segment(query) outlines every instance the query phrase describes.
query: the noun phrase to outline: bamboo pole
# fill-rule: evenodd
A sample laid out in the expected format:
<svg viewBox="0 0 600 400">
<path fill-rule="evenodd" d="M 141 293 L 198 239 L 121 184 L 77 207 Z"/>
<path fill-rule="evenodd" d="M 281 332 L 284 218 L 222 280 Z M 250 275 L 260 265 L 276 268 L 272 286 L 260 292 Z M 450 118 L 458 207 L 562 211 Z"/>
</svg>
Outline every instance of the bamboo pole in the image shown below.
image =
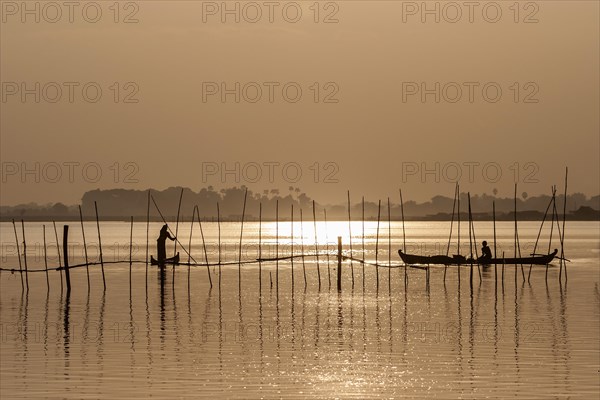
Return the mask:
<svg viewBox="0 0 600 400">
<path fill-rule="evenodd" d="M 240 286 L 241 284 L 241 267 L 242 247 L 243 231 L 245 215 L 247 199 L 248 189 L 246 189 L 244 196 L 242 215 L 241 224 L 240 237 L 239 246 L 238 267 L 238 280 Z"/>
<path fill-rule="evenodd" d="M 291 207 L 290 223 L 291 235 L 291 246 L 290 250 L 291 256 L 290 260 L 291 264 L 291 276 L 292 290 L 293 292 L 294 282 L 294 206 L 292 202 Z"/>
<path fill-rule="evenodd" d="M 450 232 L 448 242 L 446 254 L 446 256 L 448 256 L 450 251 L 451 240 L 453 229 L 454 216 L 455 214 L 456 200 L 457 184 L 455 187 L 453 202 L 453 206 L 451 220 Z M 447 265 L 444 265 L 444 276 L 443 280 L 445 284 L 446 279 L 447 269 Z"/>
<path fill-rule="evenodd" d="M 349 239 L 350 257 L 353 257 L 352 234 L 351 225 L 351 207 L 350 196 L 350 192 L 348 189 L 347 194 L 348 216 L 349 235 Z M 352 279 L 352 288 L 354 288 L 354 271 L 352 258 L 350 258 L 351 275 Z"/>
<path fill-rule="evenodd" d="M 496 240 L 497 242 L 496 235 L 496 216 L 495 205 L 495 201 L 493 201 L 493 228 L 494 248 L 494 259 L 497 260 L 497 247 Z M 495 283 L 497 286 L 497 265 L 495 262 L 494 267 L 495 279 Z"/>
<path fill-rule="evenodd" d="M 330 266 L 329 243 L 328 240 L 328 234 L 327 215 L 325 207 L 323 210 L 324 214 L 325 233 L 326 245 L 327 268 L 328 280 L 328 288 L 331 289 L 331 285 Z"/>
<path fill-rule="evenodd" d="M 305 263 L 305 258 L 304 256 L 305 252 L 304 245 L 303 224 L 303 212 L 301 207 L 300 210 L 300 220 L 301 238 L 301 242 L 302 262 L 303 272 L 304 286 L 306 290 L 307 282 L 306 272 Z"/>
<path fill-rule="evenodd" d="M 262 256 L 262 202 L 260 202 L 259 205 L 259 250 L 258 248 L 259 253 L 258 256 L 259 260 L 261 260 Z M 259 261 L 259 293 L 262 289 L 262 265 L 261 261 Z"/>
<path fill-rule="evenodd" d="M 403 204 L 403 200 L 402 193 L 401 189 L 399 189 L 400 200 L 401 212 L 402 223 L 403 241 L 403 251 L 405 252 L 407 251 L 406 246 L 405 223 L 405 220 Z M 405 262 L 404 264 L 404 272 L 405 288 L 407 281 L 408 277 L 407 272 L 407 266 Z"/>
<path fill-rule="evenodd" d="M 100 228 L 98 212 L 97 203 L 98 202 L 94 201 L 95 212 L 97 225 L 98 238 L 99 246 L 99 254 L 101 266 L 104 290 L 106 290 L 106 284 L 104 268 L 102 249 L 101 240 Z"/>
<path fill-rule="evenodd" d="M 564 250 L 564 240 L 565 234 L 566 214 L 567 195 L 568 173 L 568 167 L 566 167 L 565 178 L 565 189 L 564 193 L 563 212 L 563 217 L 562 232 L 560 241 L 561 245 L 561 266 L 564 262 L 565 278 L 565 282 L 568 280 L 566 264 Z"/>
<path fill-rule="evenodd" d="M 69 296 L 71 289 L 70 274 L 69 270 L 68 253 L 68 234 L 69 226 L 64 224 L 63 229 L 63 252 L 64 258 L 65 278 L 67 290 L 67 296 Z"/>
<path fill-rule="evenodd" d="M 456 196 L 456 211 L 457 209 L 456 218 L 457 229 L 456 242 L 456 253 L 460 255 L 460 186 L 457 182 L 456 187 L 456 191 L 458 192 Z M 458 273 L 458 283 L 460 286 L 460 261 L 459 261 L 457 269 Z"/>
<path fill-rule="evenodd" d="M 149 255 L 149 236 L 150 214 L 150 202 L 151 194 L 150 190 L 148 190 L 147 201 L 147 208 L 146 229 L 146 244 L 145 265 L 146 281 L 147 283 L 147 278 Z"/>
<path fill-rule="evenodd" d="M 544 224 L 547 217 L 548 212 L 552 204 L 552 198 L 551 198 L 546 209 L 544 216 L 539 229 L 535 244 L 534 245 L 533 254 L 535 254 L 537 249 L 538 244 Z M 530 282 L 531 273 L 532 269 L 533 263 L 531 263 L 529 268 L 527 281 Z M 553 195 L 554 197 L 554 192 Z"/>
<path fill-rule="evenodd" d="M 313 219 L 314 226 L 315 246 L 317 272 L 319 284 L 318 286 L 320 291 L 321 287 L 321 280 L 320 269 L 319 260 L 318 243 L 317 228 L 316 215 L 315 206 L 315 202 L 313 199 L 312 203 Z"/>
<path fill-rule="evenodd" d="M 21 258 L 19 243 L 18 237 L 16 229 L 16 225 L 14 219 L 12 221 L 15 238 L 17 250 L 17 254 L 19 266 L 20 275 L 22 290 L 25 290 L 25 288 L 23 276 L 23 272 Z"/>
<path fill-rule="evenodd" d="M 452 235 L 454 218 L 456 202 L 456 196 L 457 186 L 455 186 L 455 190 L 453 202 L 453 206 L 451 220 L 450 232 L 448 242 L 446 254 L 446 256 L 448 256 L 450 251 L 451 239 Z"/>
<path fill-rule="evenodd" d="M 178 205 L 177 215 L 176 222 L 175 236 L 177 239 L 178 235 L 178 229 L 180 213 L 180 212 L 184 190 L 182 186 L 180 193 L 180 195 Z M 174 250 L 173 257 L 175 257 L 176 256 L 177 246 L 178 241 L 176 239 L 174 242 Z M 174 265 L 172 269 L 175 269 Z"/>
<path fill-rule="evenodd" d="M 514 230 L 515 228 L 514 235 L 514 257 L 516 260 L 517 256 L 517 204 L 517 184 L 515 184 L 514 191 Z M 515 273 L 514 277 L 515 281 L 515 285 L 516 287 L 517 279 L 517 265 L 515 262 Z"/>
<path fill-rule="evenodd" d="M 218 260 L 219 282 L 219 290 L 221 287 L 221 277 L 222 273 L 221 264 L 222 257 L 221 252 L 221 235 L 220 214 L 220 209 L 219 202 L 216 203 L 217 209 L 217 217 L 218 239 Z"/>
<path fill-rule="evenodd" d="M 515 206 L 515 238 L 516 242 L 515 257 L 516 259 L 516 251 L 518 250 L 519 257 L 521 257 L 521 253 L 520 246 L 518 231 L 517 222 L 517 184 L 515 184 L 514 204 Z M 520 264 L 522 275 L 523 281 L 525 281 L 525 275 L 524 271 L 523 264 Z M 515 266 L 515 273 L 516 271 L 516 264 Z"/>
<path fill-rule="evenodd" d="M 60 248 L 57 232 L 55 221 L 52 221 L 55 235 L 55 238 L 58 256 L 59 266 L 59 271 L 61 286 L 61 294 L 63 291 L 63 281 L 62 266 Z"/>
<path fill-rule="evenodd" d="M 381 200 L 379 200 L 378 203 L 378 216 L 377 220 L 376 241 L 375 255 L 376 273 L 376 285 L 378 291 L 379 289 L 379 271 L 378 256 L 379 236 L 380 216 Z"/>
<path fill-rule="evenodd" d="M 276 289 L 278 293 L 279 279 L 279 203 L 277 198 L 276 203 L 276 244 L 275 248 L 276 252 Z"/>
<path fill-rule="evenodd" d="M 477 243 L 474 226 L 474 221 L 472 215 L 471 209 L 470 196 L 469 197 L 469 203 L 470 223 L 472 227 L 473 239 L 476 260 L 478 260 L 479 259 L 477 247 Z M 481 272 L 481 267 L 479 263 L 477 263 L 478 275 L 480 279 L 480 283 L 482 279 Z"/>
<path fill-rule="evenodd" d="M 338 292 L 341 292 L 342 288 L 342 237 L 338 235 L 337 240 L 338 244 L 337 249 L 337 288 Z"/>
<path fill-rule="evenodd" d="M 28 268 L 26 250 L 26 241 L 24 223 L 23 218 L 21 221 L 22 227 L 23 247 L 23 261 L 25 273 L 25 278 L 26 288 L 28 292 L 29 290 L 28 277 Z"/>
<path fill-rule="evenodd" d="M 472 218 L 471 211 L 470 192 L 467 193 L 468 199 L 468 216 L 469 236 L 469 240 L 470 264 L 470 286 L 472 290 L 473 282 L 473 256 L 472 229 L 471 220 Z"/>
<path fill-rule="evenodd" d="M 390 200 L 388 196 L 387 200 L 388 222 L 388 287 L 391 287 L 391 211 Z"/>
<path fill-rule="evenodd" d="M 207 250 L 204 236 L 203 231 L 201 220 L 199 213 L 199 209 L 197 205 L 195 207 L 198 216 L 198 220 L 201 236 L 203 247 L 203 249 L 207 271 L 210 287 L 211 288 L 213 287 L 209 263 Z"/>
<path fill-rule="evenodd" d="M 190 226 L 190 232 L 188 246 L 188 293 L 189 291 L 190 286 L 191 268 L 191 262 L 192 244 L 193 228 L 196 211 L 196 207 L 193 207 L 192 216 Z"/>
<path fill-rule="evenodd" d="M 556 213 L 557 212 L 556 207 L 556 189 L 554 189 L 553 197 L 552 199 L 553 207 L 551 225 L 548 248 L 548 253 L 550 253 L 552 242 L 554 225 Z M 548 268 L 548 264 L 546 264 L 546 280 L 547 282 Z"/>
<path fill-rule="evenodd" d="M 133 230 L 134 220 L 132 215 L 130 218 L 130 235 L 129 254 L 129 269 L 130 279 L 131 281 L 132 263 L 132 249 L 133 245 L 132 240 L 133 234 Z"/>
<path fill-rule="evenodd" d="M 88 286 L 88 292 L 90 288 L 89 264 L 88 259 L 87 247 L 85 235 L 84 225 L 81 207 L 82 206 L 78 205 L 81 226 L 82 232 L 83 243 L 85 259 L 86 267 L 87 282 Z"/>
<path fill-rule="evenodd" d="M 361 263 L 362 265 L 362 276 L 363 288 L 364 290 L 365 269 L 366 254 L 365 251 L 365 207 L 364 196 L 362 196 L 362 258 L 363 262 Z"/>
<path fill-rule="evenodd" d="M 43 242 L 44 258 L 44 262 L 45 270 L 47 285 L 47 289 L 49 292 L 49 279 L 48 270 L 47 255 L 46 236 L 46 232 L 45 225 L 43 225 Z"/>
</svg>

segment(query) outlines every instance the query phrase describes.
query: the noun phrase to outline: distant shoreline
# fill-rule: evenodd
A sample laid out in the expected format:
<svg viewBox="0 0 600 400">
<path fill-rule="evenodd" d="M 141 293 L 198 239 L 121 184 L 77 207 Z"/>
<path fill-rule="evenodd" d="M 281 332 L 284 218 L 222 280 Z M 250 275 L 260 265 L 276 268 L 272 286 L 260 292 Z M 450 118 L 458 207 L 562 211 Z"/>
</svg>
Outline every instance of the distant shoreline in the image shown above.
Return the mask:
<svg viewBox="0 0 600 400">
<path fill-rule="evenodd" d="M 18 222 L 22 220 L 25 222 L 49 222 L 53 221 L 80 222 L 79 216 L 24 216 L 20 217 L 4 216 L 0 216 L 0 222 Z M 446 218 L 438 216 L 424 216 L 422 217 L 406 217 L 404 221 L 419 222 L 448 222 L 452 221 L 451 215 Z M 126 218 L 121 216 L 102 216 L 99 221 L 106 222 L 130 222 L 130 217 Z M 600 217 L 595 218 L 582 216 L 567 215 L 566 221 L 591 221 L 600 222 Z M 525 221 L 542 222 L 543 216 L 538 218 L 524 217 L 517 213 L 517 217 L 518 221 Z M 514 217 L 504 215 L 495 217 L 497 222 L 510 222 L 514 221 Z M 493 222 L 494 219 L 490 216 L 484 217 L 474 217 L 473 220 L 479 222 Z M 242 218 L 230 218 L 224 217 L 219 220 L 223 223 L 228 222 L 240 222 Z M 133 216 L 135 223 L 147 222 L 146 216 Z M 259 222 L 258 217 L 246 216 L 244 222 Z M 177 216 L 164 216 L 168 223 L 175 223 Z M 201 218 L 201 222 L 217 222 L 217 218 Z M 326 220 L 329 222 L 342 221 L 347 222 L 348 219 L 334 218 Z M 149 222 L 163 222 L 161 218 L 151 217 Z M 179 222 L 191 222 L 191 217 L 179 218 Z M 83 217 L 84 222 L 95 222 L 95 218 Z M 276 220 L 271 218 L 264 218 L 261 222 L 276 222 Z M 399 222 L 403 219 L 394 217 L 389 220 L 395 222 Z M 365 221 L 376 222 L 377 218 L 365 218 Z M 279 222 L 290 222 L 290 218 L 281 218 Z M 461 222 L 467 222 L 467 216 L 461 217 Z M 313 221 L 312 218 L 304 219 L 305 223 Z M 388 222 L 387 216 L 379 221 Z M 563 221 L 563 215 L 558 216 L 559 221 Z M 321 218 L 317 218 L 318 223 L 325 220 Z M 362 221 L 359 219 L 352 219 L 353 222 Z M 453 221 L 457 222 L 456 215 Z M 294 222 L 299 222 L 299 219 L 295 219 Z M 549 221 L 548 217 L 545 221 Z"/>
</svg>

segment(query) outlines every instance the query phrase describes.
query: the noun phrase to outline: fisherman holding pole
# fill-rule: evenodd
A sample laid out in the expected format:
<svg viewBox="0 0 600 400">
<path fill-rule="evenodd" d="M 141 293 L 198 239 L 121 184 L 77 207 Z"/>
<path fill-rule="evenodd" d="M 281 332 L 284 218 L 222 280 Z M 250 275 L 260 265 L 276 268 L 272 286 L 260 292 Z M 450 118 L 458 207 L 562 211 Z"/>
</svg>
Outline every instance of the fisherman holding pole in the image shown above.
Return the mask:
<svg viewBox="0 0 600 400">
<path fill-rule="evenodd" d="M 173 241 L 176 240 L 176 237 L 172 237 L 168 231 L 168 225 L 166 224 L 161 228 L 159 236 L 157 240 L 157 260 L 160 264 L 164 264 L 166 259 L 167 259 L 166 254 L 166 240 L 167 238 Z"/>
</svg>

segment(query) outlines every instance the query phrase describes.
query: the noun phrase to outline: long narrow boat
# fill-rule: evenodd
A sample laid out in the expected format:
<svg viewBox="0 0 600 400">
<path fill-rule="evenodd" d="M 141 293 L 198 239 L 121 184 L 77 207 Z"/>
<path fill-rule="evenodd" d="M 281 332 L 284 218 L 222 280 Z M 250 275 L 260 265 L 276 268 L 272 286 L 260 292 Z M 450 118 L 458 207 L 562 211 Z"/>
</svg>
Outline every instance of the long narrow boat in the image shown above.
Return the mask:
<svg viewBox="0 0 600 400">
<path fill-rule="evenodd" d="M 545 265 L 550 263 L 556 255 L 558 251 L 556 248 L 552 253 L 545 255 L 528 257 L 512 258 L 493 258 L 484 262 L 468 259 L 463 256 L 455 255 L 451 257 L 443 255 L 425 256 L 414 255 L 403 253 L 400 249 L 398 252 L 404 263 L 409 264 L 430 264 L 453 265 L 463 265 L 471 263 L 486 265 L 497 264 L 524 264 Z"/>
<path fill-rule="evenodd" d="M 162 265 L 169 264 L 178 265 L 176 264 L 179 264 L 180 257 L 178 252 L 174 257 L 169 258 L 165 259 Z M 161 265 L 161 263 L 152 256 L 151 257 L 151 265 Z"/>
</svg>

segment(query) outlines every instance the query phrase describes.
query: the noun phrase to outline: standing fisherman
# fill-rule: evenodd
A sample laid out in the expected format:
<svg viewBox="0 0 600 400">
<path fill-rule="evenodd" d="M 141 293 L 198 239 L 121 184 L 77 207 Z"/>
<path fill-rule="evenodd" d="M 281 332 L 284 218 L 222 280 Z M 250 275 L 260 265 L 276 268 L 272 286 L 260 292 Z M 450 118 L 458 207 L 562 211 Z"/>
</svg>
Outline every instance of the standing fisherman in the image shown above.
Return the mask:
<svg viewBox="0 0 600 400">
<path fill-rule="evenodd" d="M 161 228 L 159 236 L 157 240 L 157 260 L 160 264 L 164 264 L 165 260 L 167 259 L 166 254 L 166 240 L 167 238 L 173 241 L 177 239 L 171 236 L 168 231 L 168 225 L 166 224 Z"/>
</svg>

